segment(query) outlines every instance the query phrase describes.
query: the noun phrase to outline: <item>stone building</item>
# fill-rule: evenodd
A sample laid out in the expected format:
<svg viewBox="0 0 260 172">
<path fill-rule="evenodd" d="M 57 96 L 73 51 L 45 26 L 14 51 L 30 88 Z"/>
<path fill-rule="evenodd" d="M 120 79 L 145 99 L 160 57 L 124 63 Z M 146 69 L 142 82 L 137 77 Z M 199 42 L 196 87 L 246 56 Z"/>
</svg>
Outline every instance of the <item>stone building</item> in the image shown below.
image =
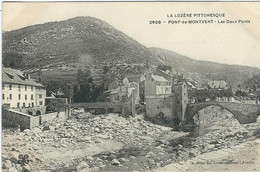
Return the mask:
<svg viewBox="0 0 260 172">
<path fill-rule="evenodd" d="M 163 77 L 158 75 L 156 75 L 149 73 L 150 74 L 146 74 L 143 82 L 144 84 L 144 94 L 146 106 L 146 117 L 149 118 L 155 118 L 159 115 L 163 116 L 163 118 L 171 119 L 173 114 L 172 107 L 172 103 L 171 90 L 171 83 Z"/>
<path fill-rule="evenodd" d="M 111 91 L 109 95 L 109 98 L 111 102 L 122 102 L 124 97 L 128 97 L 129 98 L 133 93 L 134 97 L 135 104 L 139 104 L 140 99 L 139 94 L 139 84 L 138 84 L 134 82 L 125 82 L 119 86 Z"/>
<path fill-rule="evenodd" d="M 2 67 L 2 105 L 7 106 L 11 108 L 19 108 L 38 107 L 45 106 L 46 89 L 42 84 L 35 81 L 35 80 L 31 79 L 29 74 L 26 74 L 21 71 L 9 68 Z"/>
<path fill-rule="evenodd" d="M 189 103 L 188 94 L 188 89 L 189 87 L 187 82 L 186 81 L 182 81 L 178 83 L 172 85 L 173 91 L 174 97 L 175 97 L 173 105 L 175 110 L 175 114 L 178 119 L 183 120 L 186 112 L 187 104 Z"/>
<path fill-rule="evenodd" d="M 209 88 L 212 89 L 223 89 L 224 90 L 228 89 L 228 87 L 227 83 L 223 80 L 218 80 L 220 81 L 210 81 L 207 83 Z"/>
<path fill-rule="evenodd" d="M 168 126 L 173 126 L 176 119 L 180 121 L 184 119 L 188 102 L 188 90 L 189 86 L 185 80 L 181 80 L 180 82 L 174 83 L 167 80 L 161 76 L 150 74 L 148 74 L 141 80 L 146 79 L 143 81 L 144 85 L 144 93 L 146 108 L 146 117 L 152 119 L 152 120 L 156 119 L 156 123 L 160 123 L 160 124 L 164 123 L 170 125 Z"/>
</svg>

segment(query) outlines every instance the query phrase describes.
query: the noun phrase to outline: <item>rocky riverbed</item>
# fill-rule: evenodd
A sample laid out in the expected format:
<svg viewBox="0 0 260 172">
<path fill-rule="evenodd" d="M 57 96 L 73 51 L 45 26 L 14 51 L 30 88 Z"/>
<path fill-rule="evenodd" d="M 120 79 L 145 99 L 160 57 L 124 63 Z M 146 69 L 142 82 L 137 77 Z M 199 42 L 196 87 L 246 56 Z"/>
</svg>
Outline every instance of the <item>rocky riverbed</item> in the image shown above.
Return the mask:
<svg viewBox="0 0 260 172">
<path fill-rule="evenodd" d="M 78 115 L 74 118 L 65 122 L 54 121 L 51 123 L 46 123 L 31 130 L 26 129 L 22 132 L 16 132 L 4 129 L 2 136 L 2 161 L 3 171 L 8 171 L 12 172 L 21 171 L 135 171 L 133 170 L 144 171 L 151 170 L 160 168 L 172 163 L 190 159 L 204 153 L 234 146 L 249 140 L 254 140 L 259 128 L 259 123 L 244 126 L 238 125 L 230 127 L 212 127 L 208 130 L 202 132 L 198 130 L 198 134 L 173 131 L 171 128 L 156 125 L 144 120 L 140 114 L 135 117 L 124 118 L 117 114 L 95 115 L 86 113 Z M 21 155 L 29 154 L 28 164 L 22 165 L 18 163 L 20 153 Z"/>
</svg>

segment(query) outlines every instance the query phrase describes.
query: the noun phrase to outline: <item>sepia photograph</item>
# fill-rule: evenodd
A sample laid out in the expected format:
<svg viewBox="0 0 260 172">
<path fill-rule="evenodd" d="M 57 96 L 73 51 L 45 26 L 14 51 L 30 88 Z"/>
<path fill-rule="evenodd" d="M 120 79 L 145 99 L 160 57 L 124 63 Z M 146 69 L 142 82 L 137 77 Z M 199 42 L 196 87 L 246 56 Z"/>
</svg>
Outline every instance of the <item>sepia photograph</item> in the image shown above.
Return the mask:
<svg viewBox="0 0 260 172">
<path fill-rule="evenodd" d="M 224 171 L 260 171 L 260 12 L 260 2 L 47 2 L 31 2 L 2 2 L 2 69 L 1 148 L 1 172 L 127 172 Z"/>
</svg>

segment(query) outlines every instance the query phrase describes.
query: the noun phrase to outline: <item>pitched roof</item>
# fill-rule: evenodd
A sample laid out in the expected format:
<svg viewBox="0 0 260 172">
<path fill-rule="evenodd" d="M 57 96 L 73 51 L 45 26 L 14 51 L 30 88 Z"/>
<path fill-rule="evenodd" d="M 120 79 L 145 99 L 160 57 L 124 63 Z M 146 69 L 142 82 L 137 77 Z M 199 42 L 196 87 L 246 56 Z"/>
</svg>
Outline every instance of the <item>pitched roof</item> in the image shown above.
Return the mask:
<svg viewBox="0 0 260 172">
<path fill-rule="evenodd" d="M 208 84 L 211 88 L 224 88 L 228 85 L 227 84 L 224 80 L 219 80 L 221 81 L 209 81 Z"/>
<path fill-rule="evenodd" d="M 8 83 L 17 84 L 33 86 L 44 87 L 41 83 L 37 83 L 34 79 L 29 79 L 24 76 L 22 71 L 14 69 L 2 67 L 2 82 L 4 83 Z"/>
<path fill-rule="evenodd" d="M 162 76 L 157 75 L 153 75 L 151 76 L 155 81 L 162 82 L 170 82 Z"/>
</svg>

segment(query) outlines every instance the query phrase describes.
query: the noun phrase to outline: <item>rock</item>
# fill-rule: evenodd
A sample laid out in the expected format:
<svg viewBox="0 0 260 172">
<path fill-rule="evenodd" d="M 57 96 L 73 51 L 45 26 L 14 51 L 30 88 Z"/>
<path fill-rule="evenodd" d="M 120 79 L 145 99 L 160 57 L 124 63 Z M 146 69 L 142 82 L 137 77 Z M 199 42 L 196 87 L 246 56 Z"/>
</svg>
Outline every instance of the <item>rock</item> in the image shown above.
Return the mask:
<svg viewBox="0 0 260 172">
<path fill-rule="evenodd" d="M 117 159 L 113 159 L 111 162 L 111 164 L 116 166 L 120 165 L 120 163 Z"/>
<path fill-rule="evenodd" d="M 36 127 L 35 126 L 32 130 L 32 132 L 37 133 L 43 132 L 42 131 L 40 128 Z"/>
<path fill-rule="evenodd" d="M 7 171 L 12 172 L 20 172 L 14 167 L 12 167 Z"/>
<path fill-rule="evenodd" d="M 78 171 L 81 172 L 88 172 L 92 171 L 92 169 L 88 167 L 84 168 Z"/>
<path fill-rule="evenodd" d="M 16 164 L 16 168 L 18 171 L 22 171 L 23 170 L 20 164 Z"/>
<path fill-rule="evenodd" d="M 81 140 L 85 142 L 89 142 L 88 143 L 92 141 L 91 138 L 91 137 L 86 136 L 81 139 Z"/>
<path fill-rule="evenodd" d="M 30 129 L 26 129 L 22 132 L 26 133 L 30 133 L 32 131 Z"/>
<path fill-rule="evenodd" d="M 120 158 L 119 160 L 124 163 L 125 162 L 130 161 L 124 158 Z"/>
<path fill-rule="evenodd" d="M 24 166 L 22 166 L 22 168 L 23 172 L 30 172 L 31 170 L 30 166 L 27 164 Z"/>
<path fill-rule="evenodd" d="M 96 162 L 95 165 L 98 167 L 102 167 L 103 166 L 103 162 L 99 161 L 100 162 Z"/>
<path fill-rule="evenodd" d="M 53 131 L 54 131 L 56 127 L 54 126 L 49 126 L 50 130 Z"/>
<path fill-rule="evenodd" d="M 94 158 L 92 156 L 88 156 L 85 158 L 89 161 L 94 161 Z"/>
<path fill-rule="evenodd" d="M 42 130 L 42 131 L 46 131 L 50 130 L 50 127 L 48 126 L 44 126 Z"/>
<path fill-rule="evenodd" d="M 97 139 L 96 138 L 94 142 L 97 143 L 101 143 L 101 141 Z"/>
<path fill-rule="evenodd" d="M 178 150 L 183 148 L 184 147 L 180 144 L 179 143 L 176 147 Z"/>
<path fill-rule="evenodd" d="M 11 162 L 17 164 L 19 159 L 18 157 L 20 153 L 16 152 L 11 152 L 10 155 L 11 158 L 10 159 Z"/>
<path fill-rule="evenodd" d="M 107 135 L 103 134 L 100 134 L 96 135 L 96 136 L 102 139 L 107 139 L 111 138 Z"/>
<path fill-rule="evenodd" d="M 3 167 L 5 169 L 10 169 L 12 166 L 12 164 L 10 160 L 6 160 L 5 162 L 4 160 Z"/>
<path fill-rule="evenodd" d="M 77 170 L 79 170 L 89 167 L 88 163 L 84 161 L 82 161 L 82 163 L 81 161 L 77 167 Z"/>
<path fill-rule="evenodd" d="M 9 157 L 7 155 L 3 154 L 2 153 L 2 161 L 7 160 Z M 3 153 L 3 151 L 1 152 Z"/>
<path fill-rule="evenodd" d="M 96 132 L 100 132 L 100 129 L 99 128 L 95 128 L 94 131 Z"/>
</svg>

